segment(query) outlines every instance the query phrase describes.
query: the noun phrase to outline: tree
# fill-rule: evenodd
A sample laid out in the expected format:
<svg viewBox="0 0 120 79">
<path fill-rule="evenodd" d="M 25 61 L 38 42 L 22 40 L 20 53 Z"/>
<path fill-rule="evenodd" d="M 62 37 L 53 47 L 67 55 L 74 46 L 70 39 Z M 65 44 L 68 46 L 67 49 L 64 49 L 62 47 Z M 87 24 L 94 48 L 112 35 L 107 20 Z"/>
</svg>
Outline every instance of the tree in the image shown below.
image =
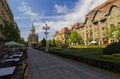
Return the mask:
<svg viewBox="0 0 120 79">
<path fill-rule="evenodd" d="M 24 40 L 24 38 L 20 38 L 18 42 L 23 44 L 26 45 L 27 45 L 27 41 Z"/>
<path fill-rule="evenodd" d="M 53 40 L 49 40 L 47 41 L 48 45 L 51 45 L 49 46 L 53 45 Z"/>
<path fill-rule="evenodd" d="M 55 46 L 56 45 L 55 40 L 54 38 L 53 40 L 53 45 Z"/>
<path fill-rule="evenodd" d="M 119 27 L 112 25 L 111 28 L 107 28 L 106 33 L 106 37 L 107 39 L 114 38 L 118 39 L 119 41 L 120 37 L 120 27 Z"/>
<path fill-rule="evenodd" d="M 58 45 L 62 45 L 61 41 L 58 39 L 56 41 L 55 39 L 55 44 Z"/>
<path fill-rule="evenodd" d="M 43 40 L 41 42 L 42 46 L 46 47 L 44 46 L 46 46 L 46 41 L 44 37 Z"/>
<path fill-rule="evenodd" d="M 71 43 L 79 43 L 80 38 L 78 34 L 74 29 L 71 33 L 72 34 L 68 37 L 67 42 L 68 44 L 68 42 Z"/>
<path fill-rule="evenodd" d="M 9 41 L 14 41 L 19 42 L 21 40 L 20 35 L 18 31 L 13 24 L 9 22 L 4 20 L 4 25 L 0 25 L 0 29 L 1 35 L 3 38 L 1 38 L 2 40 Z"/>
</svg>

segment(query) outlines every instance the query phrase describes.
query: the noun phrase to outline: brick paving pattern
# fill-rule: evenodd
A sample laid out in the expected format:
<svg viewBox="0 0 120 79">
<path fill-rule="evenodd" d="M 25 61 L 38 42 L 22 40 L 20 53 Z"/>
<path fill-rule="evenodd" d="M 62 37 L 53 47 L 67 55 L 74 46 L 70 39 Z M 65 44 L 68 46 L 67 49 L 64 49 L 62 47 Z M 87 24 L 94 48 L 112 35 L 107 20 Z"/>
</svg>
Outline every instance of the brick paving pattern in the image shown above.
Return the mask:
<svg viewBox="0 0 120 79">
<path fill-rule="evenodd" d="M 52 55 L 48 53 L 43 53 L 45 52 L 40 51 L 30 48 L 28 50 L 29 55 L 28 62 L 29 60 L 28 66 L 29 64 L 29 76 L 25 79 L 118 79 L 110 76 L 111 75 L 104 74 L 100 72 L 88 67 L 81 64 L 67 59 Z"/>
</svg>

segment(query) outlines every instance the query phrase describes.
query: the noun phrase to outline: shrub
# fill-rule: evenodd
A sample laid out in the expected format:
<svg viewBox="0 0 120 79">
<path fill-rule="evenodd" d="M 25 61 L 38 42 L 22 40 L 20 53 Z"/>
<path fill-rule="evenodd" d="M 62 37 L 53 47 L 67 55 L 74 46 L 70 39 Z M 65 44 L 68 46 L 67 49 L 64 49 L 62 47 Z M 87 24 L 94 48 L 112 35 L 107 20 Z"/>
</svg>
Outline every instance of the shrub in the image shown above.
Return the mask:
<svg viewBox="0 0 120 79">
<path fill-rule="evenodd" d="M 113 59 L 113 56 L 111 55 L 102 55 L 98 58 L 107 59 Z"/>
<path fill-rule="evenodd" d="M 120 54 L 120 42 L 116 42 L 112 43 L 107 46 L 103 49 L 103 54 L 110 55 L 115 54 L 113 53 L 118 53 L 119 52 Z"/>
<path fill-rule="evenodd" d="M 86 57 L 74 55 L 63 53 L 59 52 L 61 51 L 50 50 L 49 53 L 50 53 L 60 56 L 72 59 L 78 61 L 86 63 L 90 65 L 98 67 L 103 69 L 117 73 L 120 73 L 120 63 L 113 62 L 107 61 L 102 60 L 93 58 Z M 109 57 L 107 54 L 105 57 Z M 114 68 L 114 69 L 113 70 L 113 68 Z"/>
<path fill-rule="evenodd" d="M 120 57 L 120 53 L 115 53 L 117 54 L 111 54 L 116 57 Z"/>
</svg>

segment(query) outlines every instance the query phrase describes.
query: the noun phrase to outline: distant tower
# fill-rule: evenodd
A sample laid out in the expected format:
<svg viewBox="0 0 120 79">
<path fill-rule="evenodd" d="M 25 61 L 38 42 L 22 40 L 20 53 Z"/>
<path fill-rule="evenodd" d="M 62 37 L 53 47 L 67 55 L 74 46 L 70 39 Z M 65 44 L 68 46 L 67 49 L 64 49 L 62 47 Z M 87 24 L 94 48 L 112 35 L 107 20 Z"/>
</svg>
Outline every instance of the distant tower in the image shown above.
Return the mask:
<svg viewBox="0 0 120 79">
<path fill-rule="evenodd" d="M 39 46 L 38 45 L 38 41 L 40 40 L 38 40 L 39 36 L 38 38 L 38 34 L 35 33 L 35 29 L 33 24 L 32 23 L 32 27 L 29 34 L 28 39 L 28 46 L 35 47 Z"/>
</svg>

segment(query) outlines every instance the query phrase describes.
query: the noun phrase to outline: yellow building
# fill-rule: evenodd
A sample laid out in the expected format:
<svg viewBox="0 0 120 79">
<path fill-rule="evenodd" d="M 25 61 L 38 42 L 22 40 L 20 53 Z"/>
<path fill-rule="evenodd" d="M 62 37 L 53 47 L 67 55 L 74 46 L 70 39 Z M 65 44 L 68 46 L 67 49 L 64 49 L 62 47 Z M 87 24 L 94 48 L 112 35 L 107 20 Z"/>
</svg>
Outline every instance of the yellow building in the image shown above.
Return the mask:
<svg viewBox="0 0 120 79">
<path fill-rule="evenodd" d="M 29 34 L 28 39 L 28 46 L 35 47 L 39 46 L 38 45 L 38 40 L 39 42 L 38 38 L 39 40 L 38 35 L 38 34 L 35 33 L 35 29 L 33 24 Z"/>
<path fill-rule="evenodd" d="M 114 26 L 119 27 L 120 27 L 120 0 L 107 0 L 107 1 L 91 10 L 86 16 L 85 21 L 86 22 L 77 22 L 74 24 L 73 25 L 72 30 L 76 30 L 79 35 L 83 40 L 85 45 L 87 45 L 90 43 L 90 39 L 91 41 L 93 40 L 95 41 L 100 45 L 108 44 L 115 41 L 115 39 L 114 38 L 106 39 L 106 29 L 109 28 L 114 25 Z"/>
<path fill-rule="evenodd" d="M 109 39 L 106 39 L 106 29 L 111 27 L 113 25 L 120 27 L 120 0 L 107 0 L 107 1 L 91 10 L 86 16 L 85 22 L 83 23 L 75 23 L 73 27 L 74 27 L 74 30 L 76 30 L 80 36 L 81 36 L 84 41 L 85 44 L 89 44 L 91 42 L 88 40 L 92 39 L 91 40 L 97 41 L 99 45 L 102 45 L 106 43 L 110 43 L 114 41 L 114 39 L 113 38 Z"/>
<path fill-rule="evenodd" d="M 66 44 L 66 40 L 69 35 L 70 35 L 70 31 L 69 28 L 65 27 L 60 30 L 61 31 L 56 32 L 55 36 L 54 34 L 54 39 L 56 44 L 60 44 L 65 45 Z"/>
<path fill-rule="evenodd" d="M 111 27 L 112 25 L 119 26 L 120 28 L 120 0 L 108 0 L 102 4 L 99 6 L 98 6 L 89 12 L 86 16 L 85 25 L 84 24 L 85 35 L 86 33 L 84 40 L 86 43 L 87 41 L 88 38 L 92 38 L 94 40 L 98 41 L 98 42 L 100 45 L 105 43 L 106 39 L 106 29 Z M 112 37 L 111 39 L 108 40 L 109 43 L 113 41 Z"/>
<path fill-rule="evenodd" d="M 84 22 L 78 23 L 80 22 L 77 22 L 73 24 L 72 30 L 76 30 L 76 31 L 81 39 L 85 38 L 84 35 L 85 37 L 84 30 Z"/>
</svg>

